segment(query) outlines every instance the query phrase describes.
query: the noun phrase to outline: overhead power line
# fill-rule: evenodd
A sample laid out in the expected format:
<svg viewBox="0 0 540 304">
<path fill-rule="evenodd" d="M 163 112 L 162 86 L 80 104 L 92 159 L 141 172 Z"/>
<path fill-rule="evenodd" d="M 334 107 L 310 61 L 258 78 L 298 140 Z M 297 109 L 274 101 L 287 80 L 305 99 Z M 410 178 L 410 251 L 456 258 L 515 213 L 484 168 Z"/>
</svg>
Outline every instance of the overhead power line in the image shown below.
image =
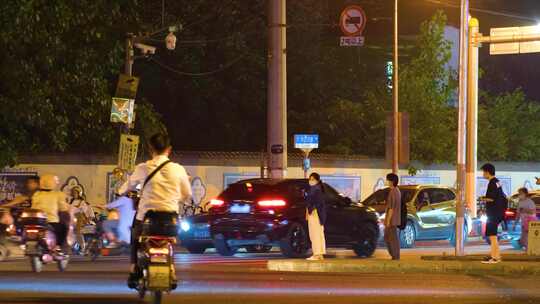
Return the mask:
<svg viewBox="0 0 540 304">
<path fill-rule="evenodd" d="M 534 18 L 527 16 L 512 13 L 499 11 L 490 10 L 486 9 L 474 8 L 470 8 L 470 11 L 482 13 L 497 16 L 501 16 L 510 18 L 536 22 L 538 21 Z M 456 8 L 460 8 L 460 6 L 456 4 L 445 2 L 447 1 L 435 0 L 424 0 L 427 2 L 448 7 Z"/>
<path fill-rule="evenodd" d="M 177 70 L 176 68 L 169 66 L 165 64 L 153 57 L 150 57 L 150 60 L 154 62 L 161 67 L 171 72 L 181 76 L 200 77 L 208 76 L 211 75 L 219 73 L 231 67 L 235 64 L 243 59 L 248 53 L 245 53 L 231 61 L 225 64 L 221 67 L 218 69 L 210 71 L 204 72 L 197 72 L 199 73 L 192 72 L 188 72 Z"/>
</svg>

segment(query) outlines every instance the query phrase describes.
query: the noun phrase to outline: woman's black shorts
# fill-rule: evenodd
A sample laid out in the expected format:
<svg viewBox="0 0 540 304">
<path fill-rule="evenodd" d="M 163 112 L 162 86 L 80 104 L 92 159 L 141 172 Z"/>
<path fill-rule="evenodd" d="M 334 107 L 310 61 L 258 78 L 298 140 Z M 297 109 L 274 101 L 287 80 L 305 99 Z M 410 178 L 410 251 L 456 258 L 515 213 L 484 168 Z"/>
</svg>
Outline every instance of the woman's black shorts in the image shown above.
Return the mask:
<svg viewBox="0 0 540 304">
<path fill-rule="evenodd" d="M 487 237 L 492 236 L 497 236 L 498 232 L 498 228 L 499 224 L 503 221 L 503 219 L 499 217 L 488 217 L 488 219 L 486 223 L 486 229 L 485 234 Z"/>
</svg>

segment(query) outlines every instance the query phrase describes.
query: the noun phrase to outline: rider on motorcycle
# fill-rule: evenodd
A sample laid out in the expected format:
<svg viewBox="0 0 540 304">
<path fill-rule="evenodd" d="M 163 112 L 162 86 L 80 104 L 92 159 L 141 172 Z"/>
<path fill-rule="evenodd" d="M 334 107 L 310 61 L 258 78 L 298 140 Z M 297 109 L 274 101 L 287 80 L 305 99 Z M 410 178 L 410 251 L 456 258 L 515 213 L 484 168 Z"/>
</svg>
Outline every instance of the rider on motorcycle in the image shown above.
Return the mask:
<svg viewBox="0 0 540 304">
<path fill-rule="evenodd" d="M 147 212 L 152 210 L 165 212 L 178 213 L 180 205 L 185 201 L 190 198 L 192 194 L 188 176 L 184 167 L 176 163 L 170 161 L 168 157 L 171 152 L 171 146 L 168 136 L 164 134 L 154 134 L 149 141 L 149 148 L 152 159 L 144 163 L 137 165 L 133 173 L 126 184 L 120 189 L 119 193 L 125 193 L 136 190 L 138 185 L 141 185 L 141 197 L 136 212 L 135 219 L 132 226 L 131 247 L 131 267 L 127 285 L 131 288 L 136 288 L 138 281 L 141 276 L 141 270 L 137 269 L 137 252 L 140 246 L 139 239 L 142 232 L 143 221 Z"/>
<path fill-rule="evenodd" d="M 60 251 L 65 242 L 67 237 L 70 214 L 70 209 L 67 203 L 66 195 L 62 191 L 55 190 L 58 185 L 58 177 L 56 176 L 47 174 L 42 176 L 40 179 L 40 190 L 35 193 L 32 197 L 32 208 L 41 210 L 46 214 L 48 223 L 53 229 L 56 236 L 57 244 L 57 250 Z"/>
</svg>

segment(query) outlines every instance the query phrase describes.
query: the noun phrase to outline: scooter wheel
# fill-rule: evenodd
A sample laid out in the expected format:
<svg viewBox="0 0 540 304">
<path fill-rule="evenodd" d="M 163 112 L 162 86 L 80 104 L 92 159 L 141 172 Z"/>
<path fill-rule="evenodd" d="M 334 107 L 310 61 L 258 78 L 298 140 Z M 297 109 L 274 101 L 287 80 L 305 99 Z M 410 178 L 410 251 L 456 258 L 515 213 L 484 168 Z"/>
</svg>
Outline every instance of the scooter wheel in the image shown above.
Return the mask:
<svg viewBox="0 0 540 304">
<path fill-rule="evenodd" d="M 3 261 L 7 259 L 9 255 L 9 251 L 7 247 L 3 245 L 0 245 L 0 261 Z"/>
<path fill-rule="evenodd" d="M 160 291 L 155 291 L 154 294 L 153 300 L 153 304 L 161 304 L 162 300 L 162 292 Z"/>
<path fill-rule="evenodd" d="M 63 272 L 67 269 L 68 263 L 69 262 L 67 258 L 57 261 L 58 270 L 61 272 Z"/>
<path fill-rule="evenodd" d="M 31 258 L 30 256 L 31 268 L 32 266 L 32 271 L 37 273 L 41 272 L 43 267 L 43 263 L 40 258 L 41 257 L 36 256 L 32 256 Z"/>
</svg>

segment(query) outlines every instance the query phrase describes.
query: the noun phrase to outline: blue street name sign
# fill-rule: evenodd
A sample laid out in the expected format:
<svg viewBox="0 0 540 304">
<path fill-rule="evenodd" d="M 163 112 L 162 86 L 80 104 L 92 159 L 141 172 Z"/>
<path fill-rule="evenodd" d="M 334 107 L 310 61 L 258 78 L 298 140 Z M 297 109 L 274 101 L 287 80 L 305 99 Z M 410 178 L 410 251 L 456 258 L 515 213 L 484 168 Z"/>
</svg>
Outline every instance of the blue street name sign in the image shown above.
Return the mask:
<svg viewBox="0 0 540 304">
<path fill-rule="evenodd" d="M 317 149 L 319 146 L 319 135 L 317 134 L 297 134 L 295 135 L 294 136 L 294 140 L 295 148 L 302 149 Z"/>
</svg>

